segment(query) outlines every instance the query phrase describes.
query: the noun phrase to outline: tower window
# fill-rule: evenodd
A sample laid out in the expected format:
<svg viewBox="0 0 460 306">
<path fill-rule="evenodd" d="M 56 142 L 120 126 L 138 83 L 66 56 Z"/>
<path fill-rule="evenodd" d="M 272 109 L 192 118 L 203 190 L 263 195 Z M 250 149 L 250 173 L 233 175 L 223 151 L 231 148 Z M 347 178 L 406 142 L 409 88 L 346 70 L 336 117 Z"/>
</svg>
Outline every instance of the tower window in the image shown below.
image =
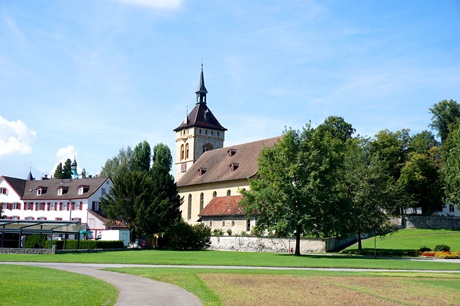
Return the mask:
<svg viewBox="0 0 460 306">
<path fill-rule="evenodd" d="M 213 144 L 208 143 L 204 145 L 203 148 L 203 153 L 207 151 L 210 151 L 214 149 L 215 148 L 211 145 Z"/>
<path fill-rule="evenodd" d="M 187 143 L 185 147 L 185 158 L 188 159 L 189 157 L 189 144 Z"/>
<path fill-rule="evenodd" d="M 218 130 L 217 132 L 217 136 L 220 136 L 220 134 Z"/>
<path fill-rule="evenodd" d="M 185 153 L 184 144 L 182 144 L 181 147 L 181 154 L 180 159 L 183 160 L 184 158 Z"/>
<path fill-rule="evenodd" d="M 217 192 L 215 190 L 213 193 L 213 198 L 217 197 Z"/>
<path fill-rule="evenodd" d="M 231 190 L 229 190 L 231 189 L 227 190 L 227 196 L 231 196 Z"/>
</svg>

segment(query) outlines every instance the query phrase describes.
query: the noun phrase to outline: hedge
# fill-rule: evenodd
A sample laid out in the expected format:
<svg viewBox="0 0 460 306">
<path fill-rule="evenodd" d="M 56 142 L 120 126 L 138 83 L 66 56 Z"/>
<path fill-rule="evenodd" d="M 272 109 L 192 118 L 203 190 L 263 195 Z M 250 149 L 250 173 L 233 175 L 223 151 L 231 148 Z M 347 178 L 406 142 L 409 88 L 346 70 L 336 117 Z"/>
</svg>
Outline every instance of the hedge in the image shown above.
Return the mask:
<svg viewBox="0 0 460 306">
<path fill-rule="evenodd" d="M 115 240 L 111 241 L 101 240 L 80 240 L 80 249 L 103 249 L 124 248 L 124 244 L 122 240 Z M 77 249 L 78 244 L 78 240 L 65 240 L 67 241 L 59 240 L 53 240 L 51 245 L 55 245 L 57 250 L 68 249 Z M 27 235 L 24 244 L 24 248 L 37 248 L 39 245 L 39 239 L 40 235 Z M 50 240 L 44 240 L 47 239 L 45 235 L 42 235 L 42 248 L 50 248 Z"/>
</svg>

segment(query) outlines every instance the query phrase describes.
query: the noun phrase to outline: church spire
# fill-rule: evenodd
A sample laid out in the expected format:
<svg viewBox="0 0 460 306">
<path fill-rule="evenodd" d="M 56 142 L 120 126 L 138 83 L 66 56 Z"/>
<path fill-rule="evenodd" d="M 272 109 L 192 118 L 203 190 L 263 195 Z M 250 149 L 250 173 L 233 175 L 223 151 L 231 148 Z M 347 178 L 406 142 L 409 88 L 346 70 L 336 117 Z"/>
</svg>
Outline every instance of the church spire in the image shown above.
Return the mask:
<svg viewBox="0 0 460 306">
<path fill-rule="evenodd" d="M 201 103 L 206 104 L 206 95 L 208 91 L 207 90 L 205 86 L 203 68 L 203 64 L 201 64 L 201 68 L 200 81 L 198 89 L 195 93 L 196 93 L 197 97 L 197 104 Z"/>
</svg>

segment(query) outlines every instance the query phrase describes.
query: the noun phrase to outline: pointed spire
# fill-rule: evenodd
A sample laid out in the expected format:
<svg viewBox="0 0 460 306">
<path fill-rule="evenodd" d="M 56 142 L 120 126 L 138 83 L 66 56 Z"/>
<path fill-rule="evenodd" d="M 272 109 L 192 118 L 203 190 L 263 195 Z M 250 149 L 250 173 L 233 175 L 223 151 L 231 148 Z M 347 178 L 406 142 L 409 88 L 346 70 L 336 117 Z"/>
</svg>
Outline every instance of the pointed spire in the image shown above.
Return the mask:
<svg viewBox="0 0 460 306">
<path fill-rule="evenodd" d="M 197 98 L 197 105 L 198 103 L 202 103 L 206 104 L 206 95 L 208 91 L 207 90 L 205 86 L 203 68 L 203 64 L 201 64 L 201 68 L 200 81 L 198 89 L 196 92 Z"/>
</svg>

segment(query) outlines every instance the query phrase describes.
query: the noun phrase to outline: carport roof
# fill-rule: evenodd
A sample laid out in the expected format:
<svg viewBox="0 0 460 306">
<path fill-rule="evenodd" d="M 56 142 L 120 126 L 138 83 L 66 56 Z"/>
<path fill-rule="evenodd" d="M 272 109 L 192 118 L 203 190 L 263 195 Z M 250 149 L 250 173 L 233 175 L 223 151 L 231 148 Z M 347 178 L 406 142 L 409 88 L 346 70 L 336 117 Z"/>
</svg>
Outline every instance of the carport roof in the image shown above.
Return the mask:
<svg viewBox="0 0 460 306">
<path fill-rule="evenodd" d="M 0 233 L 20 233 L 25 234 L 64 233 L 70 233 L 75 234 L 80 232 L 80 221 L 57 221 L 37 220 L 33 221 L 27 220 L 20 220 L 0 219 Z"/>
</svg>

